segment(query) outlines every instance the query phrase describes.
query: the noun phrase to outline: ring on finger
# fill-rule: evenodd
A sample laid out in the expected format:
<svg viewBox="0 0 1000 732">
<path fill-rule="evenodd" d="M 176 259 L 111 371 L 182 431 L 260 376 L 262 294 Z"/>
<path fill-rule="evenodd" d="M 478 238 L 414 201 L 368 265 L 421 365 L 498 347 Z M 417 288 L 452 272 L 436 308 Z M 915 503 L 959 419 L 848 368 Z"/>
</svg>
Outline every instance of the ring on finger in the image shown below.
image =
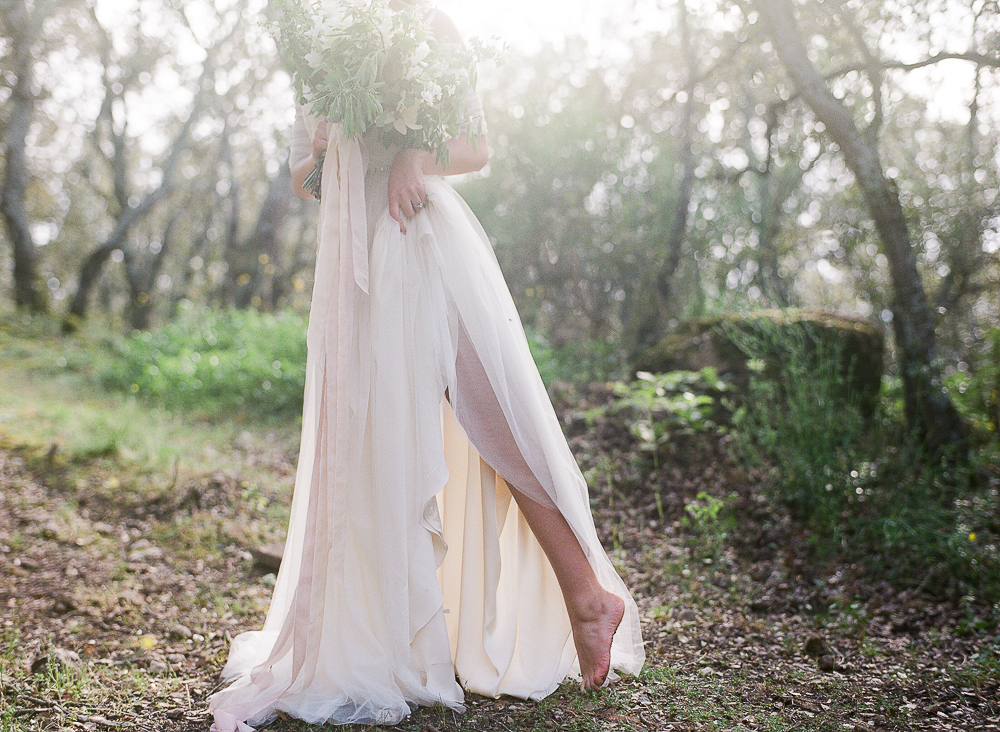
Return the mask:
<svg viewBox="0 0 1000 732">
<path fill-rule="evenodd" d="M 418 202 L 414 204 L 413 203 L 413 208 L 419 210 L 419 209 L 423 209 L 426 205 L 422 202 Z"/>
</svg>

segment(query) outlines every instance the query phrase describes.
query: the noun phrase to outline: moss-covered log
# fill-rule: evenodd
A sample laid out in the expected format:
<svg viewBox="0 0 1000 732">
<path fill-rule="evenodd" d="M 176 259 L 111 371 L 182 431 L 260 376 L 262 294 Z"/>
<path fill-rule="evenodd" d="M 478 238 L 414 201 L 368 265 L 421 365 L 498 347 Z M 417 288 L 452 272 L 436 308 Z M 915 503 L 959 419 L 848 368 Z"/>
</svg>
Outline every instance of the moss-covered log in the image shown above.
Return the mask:
<svg viewBox="0 0 1000 732">
<path fill-rule="evenodd" d="M 839 363 L 836 372 L 843 387 L 845 400 L 853 401 L 870 414 L 877 402 L 884 366 L 884 332 L 880 323 L 860 318 L 821 311 L 793 310 L 763 310 L 742 314 L 732 314 L 694 319 L 682 322 L 656 345 L 643 352 L 635 364 L 636 370 L 656 373 L 712 367 L 735 386 L 738 394 L 744 392 L 754 370 L 748 360 L 759 357 L 764 363 L 755 365 L 765 373 L 779 377 L 787 372 L 785 361 L 791 349 L 798 349 L 806 367 L 820 373 L 824 359 L 836 358 Z"/>
</svg>

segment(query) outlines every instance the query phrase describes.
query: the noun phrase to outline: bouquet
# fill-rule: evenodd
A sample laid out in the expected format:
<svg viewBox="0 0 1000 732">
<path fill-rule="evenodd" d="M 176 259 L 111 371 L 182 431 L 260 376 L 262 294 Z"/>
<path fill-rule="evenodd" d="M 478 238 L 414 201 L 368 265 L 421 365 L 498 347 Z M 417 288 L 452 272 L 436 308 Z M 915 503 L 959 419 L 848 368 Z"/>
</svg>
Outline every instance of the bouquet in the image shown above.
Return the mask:
<svg viewBox="0 0 1000 732">
<path fill-rule="evenodd" d="M 374 128 L 385 144 L 431 150 L 442 165 L 448 165 L 447 139 L 461 135 L 466 118 L 466 98 L 476 81 L 475 63 L 496 53 L 476 38 L 470 41 L 469 47 L 435 38 L 429 22 L 432 10 L 425 0 L 417 0 L 399 12 L 389 9 L 387 0 L 274 0 L 279 19 L 272 23 L 272 30 L 282 54 L 293 75 L 295 92 L 301 104 L 313 115 L 341 125 L 343 134 L 352 139 Z M 480 130 L 469 130 L 469 140 L 474 142 Z"/>
</svg>

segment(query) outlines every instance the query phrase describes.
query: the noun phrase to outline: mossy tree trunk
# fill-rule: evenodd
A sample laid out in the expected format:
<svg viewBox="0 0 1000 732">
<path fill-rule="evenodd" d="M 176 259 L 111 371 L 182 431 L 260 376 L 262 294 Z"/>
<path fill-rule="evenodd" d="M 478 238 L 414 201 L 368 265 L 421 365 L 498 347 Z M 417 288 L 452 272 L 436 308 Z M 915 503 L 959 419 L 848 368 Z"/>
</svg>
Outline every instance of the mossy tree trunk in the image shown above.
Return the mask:
<svg viewBox="0 0 1000 732">
<path fill-rule="evenodd" d="M 834 95 L 812 63 L 791 0 L 754 0 L 753 7 L 759 11 L 781 61 L 802 97 L 839 147 L 849 168 L 853 172 L 880 237 L 884 253 L 888 259 L 893 290 L 892 308 L 894 333 L 900 356 L 900 366 L 907 418 L 912 429 L 933 453 L 940 454 L 947 450 L 966 452 L 966 428 L 941 384 L 941 374 L 935 360 L 935 338 L 933 317 L 917 266 L 916 258 L 897 191 L 893 183 L 885 176 L 880 158 L 875 125 L 864 132 L 859 129 L 846 105 Z"/>
<path fill-rule="evenodd" d="M 12 71 L 15 78 L 9 99 L 10 113 L 6 127 L 4 151 L 4 177 L 0 191 L 0 210 L 12 245 L 15 306 L 35 312 L 47 312 L 49 308 L 48 292 L 39 272 L 36 250 L 25 205 L 25 199 L 29 178 L 27 163 L 27 139 L 34 109 L 35 95 L 33 89 L 35 59 L 32 54 L 32 46 L 38 40 L 44 20 L 61 4 L 61 0 L 36 3 L 30 9 L 24 0 L 0 2 L 3 13 L 2 30 L 11 42 Z"/>
</svg>

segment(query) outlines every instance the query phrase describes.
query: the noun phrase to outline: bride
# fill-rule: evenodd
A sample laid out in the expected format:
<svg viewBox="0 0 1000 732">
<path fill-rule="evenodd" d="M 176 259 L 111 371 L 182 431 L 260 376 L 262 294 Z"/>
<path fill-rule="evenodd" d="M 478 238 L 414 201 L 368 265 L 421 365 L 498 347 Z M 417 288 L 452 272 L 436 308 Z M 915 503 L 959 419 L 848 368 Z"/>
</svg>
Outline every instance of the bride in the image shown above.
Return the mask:
<svg viewBox="0 0 1000 732">
<path fill-rule="evenodd" d="M 319 160 L 323 161 L 316 271 L 308 334 L 308 360 L 300 453 L 284 556 L 263 629 L 235 637 L 223 675 L 232 684 L 209 700 L 218 732 L 246 731 L 282 712 L 310 722 L 395 724 L 419 705 L 441 704 L 462 711 L 463 691 L 540 700 L 570 675 L 578 675 L 585 690 L 603 685 L 615 669 L 635 675 L 645 662 L 636 605 L 598 542 L 584 479 L 566 442 L 528 349 L 520 321 L 487 237 L 466 204 L 441 177 L 478 170 L 487 163 L 488 147 L 480 100 L 471 93 L 464 133 L 448 142 L 449 164 L 443 169 L 430 151 L 385 148 L 373 133 L 355 141 L 298 108 L 290 157 L 294 186 L 302 198 L 313 198 L 303 184 Z M 430 20 L 436 38 L 462 43 L 450 19 L 438 12 Z"/>
</svg>

